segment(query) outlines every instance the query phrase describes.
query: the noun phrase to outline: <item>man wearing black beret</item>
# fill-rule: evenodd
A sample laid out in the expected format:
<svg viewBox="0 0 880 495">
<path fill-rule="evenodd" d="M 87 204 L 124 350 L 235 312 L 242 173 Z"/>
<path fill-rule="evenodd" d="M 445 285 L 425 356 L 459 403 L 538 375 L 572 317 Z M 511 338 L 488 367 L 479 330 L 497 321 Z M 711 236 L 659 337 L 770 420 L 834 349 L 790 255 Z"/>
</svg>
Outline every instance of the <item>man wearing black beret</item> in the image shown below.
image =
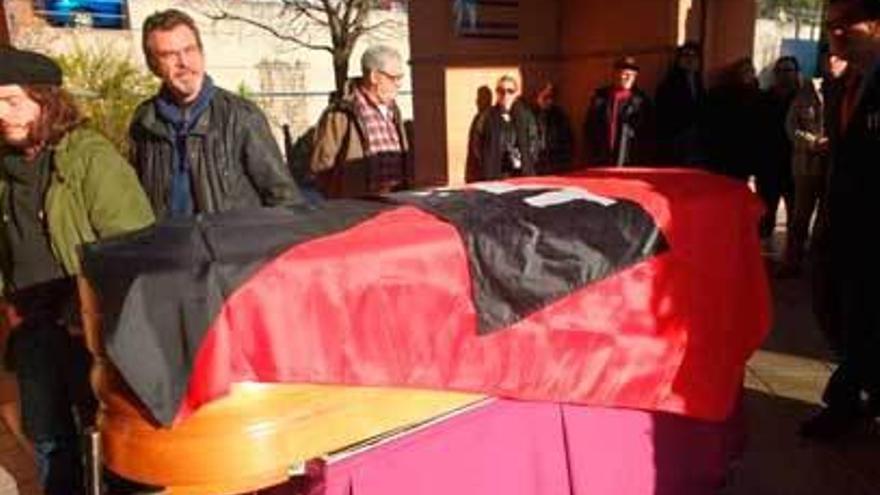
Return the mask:
<svg viewBox="0 0 880 495">
<path fill-rule="evenodd" d="M 0 340 L 6 340 L 5 365 L 14 372 L 18 382 L 24 431 L 34 445 L 38 474 L 47 495 L 82 493 L 81 469 L 74 409 L 86 414 L 78 419 L 88 422 L 89 406 L 94 407 L 88 385 L 88 360 L 83 344 L 68 331 L 70 316 L 75 313 L 75 278 L 80 269 L 77 251 L 82 244 L 147 226 L 154 220 L 151 208 L 132 168 L 107 139 L 84 126 L 84 121 L 68 93 L 61 88 L 62 70 L 50 59 L 42 54 L 0 47 L 0 289 L 8 331 L 0 333 Z"/>
<path fill-rule="evenodd" d="M 651 158 L 649 148 L 651 128 L 651 102 L 648 96 L 637 87 L 637 80 L 640 68 L 632 56 L 623 56 L 615 61 L 611 84 L 597 89 L 591 99 L 584 125 L 584 138 L 587 162 L 592 165 L 609 166 L 624 166 L 630 164 L 647 164 Z"/>
</svg>

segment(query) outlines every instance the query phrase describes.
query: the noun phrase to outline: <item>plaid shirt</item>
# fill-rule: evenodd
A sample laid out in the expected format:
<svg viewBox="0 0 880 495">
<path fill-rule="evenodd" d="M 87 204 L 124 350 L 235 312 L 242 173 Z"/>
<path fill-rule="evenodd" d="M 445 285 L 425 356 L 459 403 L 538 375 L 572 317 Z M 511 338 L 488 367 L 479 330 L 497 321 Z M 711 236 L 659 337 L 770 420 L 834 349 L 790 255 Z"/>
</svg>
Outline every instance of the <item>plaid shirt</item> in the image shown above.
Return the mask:
<svg viewBox="0 0 880 495">
<path fill-rule="evenodd" d="M 389 111 L 387 117 L 357 88 L 354 100 L 355 111 L 359 115 L 365 131 L 367 144 L 365 152 L 370 161 L 370 190 L 376 192 L 388 192 L 403 184 L 405 171 L 405 157 L 396 124 L 393 118 L 393 113 Z"/>
</svg>

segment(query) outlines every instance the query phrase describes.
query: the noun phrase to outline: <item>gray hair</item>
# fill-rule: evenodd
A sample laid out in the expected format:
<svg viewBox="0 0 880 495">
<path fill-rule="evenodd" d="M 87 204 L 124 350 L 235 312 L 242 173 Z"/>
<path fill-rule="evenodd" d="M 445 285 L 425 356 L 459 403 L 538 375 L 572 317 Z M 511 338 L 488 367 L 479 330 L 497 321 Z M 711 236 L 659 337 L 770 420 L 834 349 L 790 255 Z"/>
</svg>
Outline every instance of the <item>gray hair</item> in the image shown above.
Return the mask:
<svg viewBox="0 0 880 495">
<path fill-rule="evenodd" d="M 387 69 L 388 63 L 392 58 L 402 62 L 402 57 L 398 51 L 393 48 L 386 45 L 376 45 L 368 48 L 363 54 L 361 58 L 362 75 L 366 78 L 373 70 L 382 71 Z"/>
</svg>

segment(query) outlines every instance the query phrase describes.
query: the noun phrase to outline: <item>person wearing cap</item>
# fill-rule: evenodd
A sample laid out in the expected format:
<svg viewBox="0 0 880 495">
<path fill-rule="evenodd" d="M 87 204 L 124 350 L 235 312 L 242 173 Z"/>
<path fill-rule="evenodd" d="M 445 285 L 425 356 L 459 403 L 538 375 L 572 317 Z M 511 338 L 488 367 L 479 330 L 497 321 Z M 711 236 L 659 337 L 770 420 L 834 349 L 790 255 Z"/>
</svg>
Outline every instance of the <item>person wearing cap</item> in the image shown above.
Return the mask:
<svg viewBox="0 0 880 495">
<path fill-rule="evenodd" d="M 132 168 L 106 138 L 84 126 L 84 121 L 68 93 L 62 87 L 62 71 L 51 59 L 33 52 L 0 47 L 0 233 L 0 290 L 6 303 L 3 316 L 11 326 L 4 363 L 15 372 L 19 387 L 24 431 L 33 443 L 39 477 L 47 495 L 81 493 L 81 471 L 76 424 L 88 424 L 94 405 L 88 385 L 88 355 L 80 339 L 73 337 L 67 326 L 75 315 L 75 277 L 81 270 L 77 251 L 81 245 L 151 225 L 154 220 L 152 210 Z M 75 421 L 74 409 L 80 414 Z"/>
<path fill-rule="evenodd" d="M 588 109 L 584 127 L 587 163 L 593 165 L 623 166 L 630 164 L 648 164 L 651 159 L 650 145 L 651 141 L 651 102 L 648 96 L 638 88 L 636 83 L 639 73 L 639 67 L 633 57 L 625 56 L 615 62 L 612 84 L 599 88 L 593 95 Z"/>
<path fill-rule="evenodd" d="M 199 32 L 193 19 L 181 10 L 169 9 L 151 14 L 143 23 L 142 46 L 148 67 L 162 82 L 159 92 L 137 107 L 130 126 L 131 160 L 159 218 L 166 218 L 247 208 L 304 205 L 304 200 L 286 165 L 264 114 L 254 103 L 216 86 L 205 71 L 205 58 Z"/>
</svg>

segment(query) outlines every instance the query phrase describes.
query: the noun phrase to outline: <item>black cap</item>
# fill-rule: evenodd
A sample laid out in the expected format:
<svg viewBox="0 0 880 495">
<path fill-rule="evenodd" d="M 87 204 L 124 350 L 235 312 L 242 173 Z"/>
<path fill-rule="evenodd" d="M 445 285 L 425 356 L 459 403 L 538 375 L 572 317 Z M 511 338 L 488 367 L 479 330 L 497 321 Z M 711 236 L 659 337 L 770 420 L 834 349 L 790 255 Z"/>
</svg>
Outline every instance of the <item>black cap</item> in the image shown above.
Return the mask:
<svg viewBox="0 0 880 495">
<path fill-rule="evenodd" d="M 634 57 L 630 56 L 623 56 L 615 61 L 614 68 L 618 70 L 623 70 L 627 69 L 637 71 L 641 71 Z"/>
<path fill-rule="evenodd" d="M 0 47 L 0 85 L 27 85 L 40 84 L 61 86 L 62 82 L 62 72 L 59 66 L 51 58 L 35 52 L 20 50 L 10 47 Z"/>
</svg>

